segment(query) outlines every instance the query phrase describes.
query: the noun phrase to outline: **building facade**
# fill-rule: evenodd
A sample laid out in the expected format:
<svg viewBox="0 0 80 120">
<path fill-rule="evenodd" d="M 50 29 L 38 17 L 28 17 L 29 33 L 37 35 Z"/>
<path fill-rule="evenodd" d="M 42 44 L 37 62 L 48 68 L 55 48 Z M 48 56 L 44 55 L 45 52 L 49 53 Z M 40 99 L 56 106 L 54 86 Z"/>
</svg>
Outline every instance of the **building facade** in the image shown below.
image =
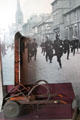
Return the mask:
<svg viewBox="0 0 80 120">
<path fill-rule="evenodd" d="M 55 39 L 56 32 L 57 33 L 60 35 L 60 39 L 64 39 L 64 33 L 63 35 L 64 31 L 64 17 L 63 16 L 64 12 L 66 12 L 69 8 L 70 10 L 69 1 L 70 0 L 56 0 L 51 3 L 52 7 L 52 13 L 51 14 L 53 18 L 53 23 L 52 27 L 53 35 L 53 39 Z"/>
<path fill-rule="evenodd" d="M 42 14 L 40 15 L 34 15 L 29 18 L 26 23 L 22 26 L 22 30 L 24 35 L 29 37 L 36 38 L 37 42 L 40 43 L 40 42 L 44 37 L 43 38 L 44 34 L 44 30 L 46 32 L 45 28 L 46 30 L 46 26 L 49 28 L 47 25 L 48 21 L 47 22 L 43 22 L 45 21 L 45 18 L 46 20 L 48 16 L 49 18 L 49 14 Z M 50 22 L 49 21 L 49 23 L 50 23 Z"/>
<path fill-rule="evenodd" d="M 52 19 L 49 15 L 47 19 L 46 17 L 46 19 L 42 21 L 38 24 L 33 27 L 34 33 L 34 34 L 36 37 L 37 40 L 38 38 L 39 44 L 43 41 L 45 41 L 46 37 L 46 35 L 49 39 L 53 39 L 51 37 L 53 33 L 52 32 L 51 27 L 53 23 Z"/>
<path fill-rule="evenodd" d="M 52 25 L 53 33 L 53 39 L 55 39 L 55 37 L 56 33 L 60 34 L 60 39 L 65 40 L 63 39 L 67 39 L 71 40 L 75 38 L 73 37 L 79 38 L 80 40 L 80 0 L 75 1 L 77 0 L 56 0 L 51 4 L 52 6 L 52 13 L 51 13 L 53 17 L 53 27 Z"/>
<path fill-rule="evenodd" d="M 74 39 L 75 36 L 76 38 L 80 39 L 80 1 L 78 0 L 76 1 L 77 0 L 72 1 L 74 0 L 71 0 L 70 6 L 70 10 L 66 11 L 63 16 L 64 16 L 64 23 L 65 33 L 65 37 L 69 39 L 70 40 Z"/>
<path fill-rule="evenodd" d="M 27 36 L 33 37 L 34 33 L 33 30 L 33 26 L 34 26 L 40 22 L 41 21 L 41 17 L 37 15 L 34 15 L 30 17 L 24 25 L 23 23 L 22 30 L 24 35 Z"/>
<path fill-rule="evenodd" d="M 45 36 L 48 35 L 50 39 L 54 41 L 56 38 L 56 34 L 59 34 L 60 38 L 60 39 L 64 40 L 66 39 L 73 40 L 74 38 L 75 37 L 80 39 L 80 0 L 55 0 L 51 3 L 52 9 L 52 11 L 50 15 L 51 16 L 52 20 L 51 22 L 45 20 L 45 21 L 42 20 L 39 24 L 33 27 L 34 31 L 34 35 L 39 39 L 40 42 L 43 38 L 44 39 Z M 50 26 L 49 29 L 48 31 L 48 27 L 47 29 L 46 26 Z M 49 34 L 49 30 L 50 32 L 52 34 Z M 48 18 L 49 20 L 50 18 L 50 17 Z"/>
</svg>

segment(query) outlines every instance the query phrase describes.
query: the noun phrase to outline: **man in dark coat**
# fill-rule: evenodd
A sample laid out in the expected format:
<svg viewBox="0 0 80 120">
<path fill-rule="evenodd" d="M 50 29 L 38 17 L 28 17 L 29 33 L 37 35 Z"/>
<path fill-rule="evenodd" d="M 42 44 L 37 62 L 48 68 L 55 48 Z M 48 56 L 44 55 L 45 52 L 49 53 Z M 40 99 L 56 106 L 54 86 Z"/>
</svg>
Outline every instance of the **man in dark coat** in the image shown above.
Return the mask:
<svg viewBox="0 0 80 120">
<path fill-rule="evenodd" d="M 58 39 L 54 41 L 54 46 L 55 54 L 53 54 L 57 56 L 57 61 L 59 64 L 60 68 L 62 68 L 61 58 L 63 54 L 63 45 L 61 40 Z"/>
<path fill-rule="evenodd" d="M 29 63 L 33 55 L 32 54 L 32 42 L 30 38 L 29 40 L 26 47 L 27 47 L 28 51 L 28 61 Z"/>
<path fill-rule="evenodd" d="M 75 39 L 70 42 L 71 47 L 71 51 L 73 54 L 74 57 L 75 53 L 76 46 L 75 42 L 76 42 Z"/>
<path fill-rule="evenodd" d="M 67 38 L 66 40 L 65 38 L 63 46 L 64 48 L 64 53 L 67 53 L 67 61 L 69 59 L 70 49 L 70 42 Z"/>
<path fill-rule="evenodd" d="M 46 56 L 46 60 L 47 62 L 49 58 L 50 62 L 51 63 L 52 63 L 53 51 L 52 41 L 51 41 L 47 38 L 45 39 L 47 39 L 45 43 Z"/>
<path fill-rule="evenodd" d="M 33 38 L 32 46 L 32 50 L 34 57 L 35 61 L 36 60 L 37 50 L 38 45 L 35 38 L 34 40 Z"/>
<path fill-rule="evenodd" d="M 41 53 L 43 53 L 44 56 L 45 54 L 45 44 L 44 40 L 42 41 L 40 46 L 42 50 Z"/>
</svg>

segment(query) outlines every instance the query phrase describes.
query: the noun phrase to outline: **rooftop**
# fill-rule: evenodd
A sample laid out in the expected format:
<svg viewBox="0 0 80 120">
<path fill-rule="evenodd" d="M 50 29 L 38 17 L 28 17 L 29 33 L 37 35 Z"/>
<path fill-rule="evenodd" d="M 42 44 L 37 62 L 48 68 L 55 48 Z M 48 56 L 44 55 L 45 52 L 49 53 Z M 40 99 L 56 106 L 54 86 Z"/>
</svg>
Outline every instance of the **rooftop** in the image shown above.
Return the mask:
<svg viewBox="0 0 80 120">
<path fill-rule="evenodd" d="M 58 0 L 54 0 L 51 4 L 52 5 Z"/>
<path fill-rule="evenodd" d="M 80 5 L 76 6 L 75 7 L 70 9 L 64 13 L 64 15 L 68 14 L 73 11 L 79 8 L 80 8 Z"/>
</svg>

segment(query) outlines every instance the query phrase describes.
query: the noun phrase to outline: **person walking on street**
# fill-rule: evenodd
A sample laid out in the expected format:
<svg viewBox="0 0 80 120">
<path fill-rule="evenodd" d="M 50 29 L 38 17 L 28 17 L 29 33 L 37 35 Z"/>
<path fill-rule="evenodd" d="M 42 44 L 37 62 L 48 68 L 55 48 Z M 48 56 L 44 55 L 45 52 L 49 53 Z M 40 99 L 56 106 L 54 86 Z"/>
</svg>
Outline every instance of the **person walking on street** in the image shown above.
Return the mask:
<svg viewBox="0 0 80 120">
<path fill-rule="evenodd" d="M 26 47 L 28 50 L 28 62 L 30 62 L 33 55 L 32 54 L 32 42 L 30 38 L 26 46 Z"/>
<path fill-rule="evenodd" d="M 34 60 L 36 60 L 37 50 L 38 45 L 35 38 L 34 40 L 33 38 L 32 47 L 32 51 L 34 56 Z"/>
<path fill-rule="evenodd" d="M 54 41 L 54 48 L 55 52 L 54 57 L 56 54 L 57 58 L 57 62 L 59 63 L 60 68 L 62 68 L 61 58 L 63 54 L 63 45 L 61 41 L 61 40 L 58 39 Z"/>
<path fill-rule="evenodd" d="M 47 38 L 49 37 L 46 37 L 45 45 L 46 55 L 46 60 L 47 62 L 49 58 L 50 62 L 51 63 L 52 63 L 53 53 L 53 48 L 52 41 Z"/>
<path fill-rule="evenodd" d="M 67 53 L 67 60 L 69 60 L 70 48 L 70 42 L 67 38 L 66 40 L 65 38 L 63 46 L 64 48 L 64 53 Z"/>
</svg>

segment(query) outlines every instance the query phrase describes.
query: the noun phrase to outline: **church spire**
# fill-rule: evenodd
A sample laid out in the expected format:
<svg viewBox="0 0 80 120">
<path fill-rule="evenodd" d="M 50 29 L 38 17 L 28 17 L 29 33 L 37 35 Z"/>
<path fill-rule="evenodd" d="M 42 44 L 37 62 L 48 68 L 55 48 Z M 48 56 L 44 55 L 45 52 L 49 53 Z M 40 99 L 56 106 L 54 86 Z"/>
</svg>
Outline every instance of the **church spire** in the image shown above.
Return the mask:
<svg viewBox="0 0 80 120">
<path fill-rule="evenodd" d="M 22 25 L 23 23 L 23 14 L 21 10 L 20 4 L 20 0 L 17 0 L 17 5 L 16 18 L 16 24 L 17 24 L 20 25 L 18 24 Z"/>
<path fill-rule="evenodd" d="M 17 9 L 20 10 L 21 10 L 20 5 L 20 0 L 17 0 Z"/>
</svg>

